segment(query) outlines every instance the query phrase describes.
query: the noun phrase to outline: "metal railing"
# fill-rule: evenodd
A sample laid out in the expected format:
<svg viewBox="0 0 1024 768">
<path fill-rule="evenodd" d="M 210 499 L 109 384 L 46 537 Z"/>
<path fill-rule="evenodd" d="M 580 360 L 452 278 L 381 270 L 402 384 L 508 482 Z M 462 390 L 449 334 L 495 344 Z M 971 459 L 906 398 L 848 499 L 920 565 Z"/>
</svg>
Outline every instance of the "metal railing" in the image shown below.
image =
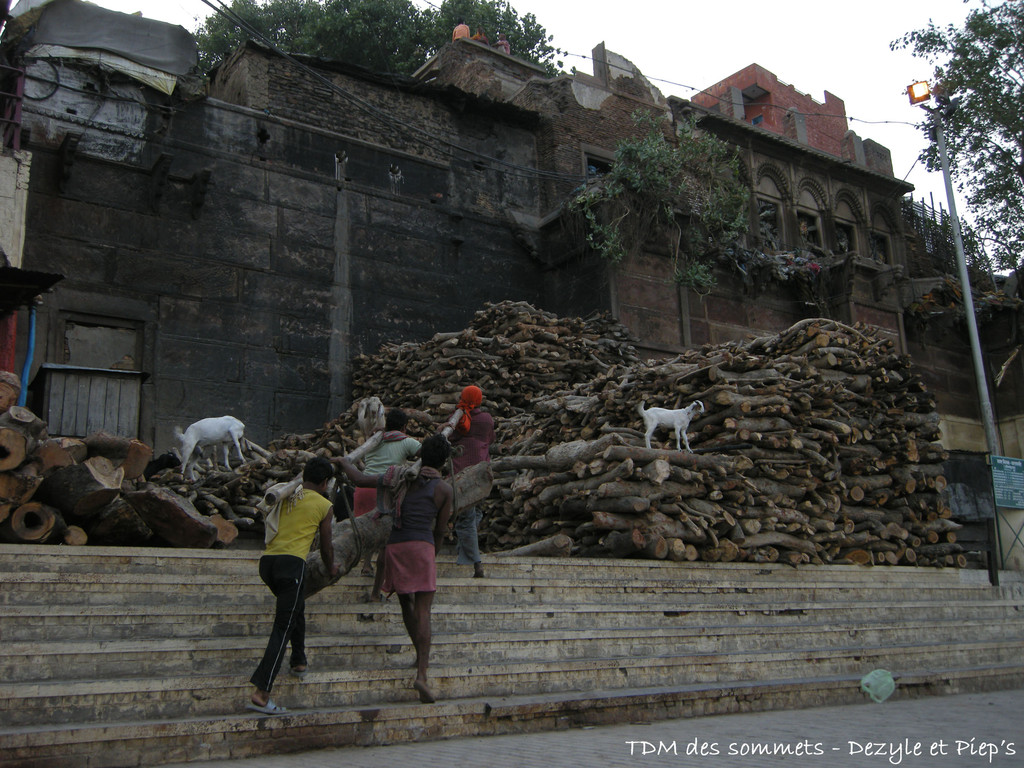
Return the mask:
<svg viewBox="0 0 1024 768">
<path fill-rule="evenodd" d="M 958 270 L 956 262 L 956 253 L 951 220 L 948 212 L 940 207 L 936 209 L 922 200 L 918 202 L 906 196 L 902 201 L 902 213 L 906 230 L 915 234 L 919 240 L 921 250 L 928 258 L 932 267 L 938 272 L 948 274 L 956 274 Z M 968 268 L 985 275 L 991 273 L 988 259 L 971 228 L 961 223 L 963 245 Z"/>
</svg>

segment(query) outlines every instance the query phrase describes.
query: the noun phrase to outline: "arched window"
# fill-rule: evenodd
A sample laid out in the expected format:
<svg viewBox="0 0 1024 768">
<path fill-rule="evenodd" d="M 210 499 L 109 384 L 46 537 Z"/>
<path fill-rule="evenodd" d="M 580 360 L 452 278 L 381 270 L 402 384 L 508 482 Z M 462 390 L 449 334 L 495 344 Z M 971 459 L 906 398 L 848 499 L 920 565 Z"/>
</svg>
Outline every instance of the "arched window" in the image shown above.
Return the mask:
<svg viewBox="0 0 1024 768">
<path fill-rule="evenodd" d="M 859 244 L 857 234 L 857 218 L 854 212 L 846 201 L 840 201 L 837 205 L 834 213 L 835 227 L 835 251 L 840 254 L 857 252 Z"/>
<path fill-rule="evenodd" d="M 881 263 L 892 264 L 892 230 L 888 221 L 880 212 L 876 212 L 872 218 L 872 226 L 869 238 L 870 257 Z"/>
<path fill-rule="evenodd" d="M 758 182 L 755 194 L 755 201 L 757 208 L 759 245 L 766 251 L 770 252 L 783 250 L 784 245 L 782 194 L 773 179 L 768 176 L 762 176 Z"/>
<path fill-rule="evenodd" d="M 801 191 L 798 201 L 796 214 L 798 229 L 797 243 L 801 248 L 823 247 L 822 232 L 822 221 L 817 201 L 812 193 L 806 188 Z"/>
</svg>

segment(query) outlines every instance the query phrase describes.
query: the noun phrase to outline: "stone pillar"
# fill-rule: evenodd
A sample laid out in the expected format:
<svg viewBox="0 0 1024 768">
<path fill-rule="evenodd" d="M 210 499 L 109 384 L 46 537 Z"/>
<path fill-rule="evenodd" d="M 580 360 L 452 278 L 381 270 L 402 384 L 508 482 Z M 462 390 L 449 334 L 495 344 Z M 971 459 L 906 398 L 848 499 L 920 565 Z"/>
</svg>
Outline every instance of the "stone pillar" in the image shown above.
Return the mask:
<svg viewBox="0 0 1024 768">
<path fill-rule="evenodd" d="M 31 161 L 31 153 L 24 150 L 17 150 L 10 153 L 0 152 L 0 248 L 5 253 L 10 266 L 21 268 L 24 245 L 25 221 Z"/>
</svg>

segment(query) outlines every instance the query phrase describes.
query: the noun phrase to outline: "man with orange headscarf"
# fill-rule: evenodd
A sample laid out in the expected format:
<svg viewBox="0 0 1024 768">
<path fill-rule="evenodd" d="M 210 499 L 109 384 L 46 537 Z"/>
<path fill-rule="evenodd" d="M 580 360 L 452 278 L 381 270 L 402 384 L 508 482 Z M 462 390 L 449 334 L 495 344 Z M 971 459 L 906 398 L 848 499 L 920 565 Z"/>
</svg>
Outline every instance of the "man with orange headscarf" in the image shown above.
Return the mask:
<svg viewBox="0 0 1024 768">
<path fill-rule="evenodd" d="M 458 407 L 463 414 L 455 426 L 451 442 L 454 448 L 462 447 L 461 454 L 456 450 L 452 458 L 454 474 L 478 463 L 490 461 L 489 449 L 495 438 L 493 417 L 481 408 L 483 396 L 480 388 L 474 385 L 463 388 Z M 462 509 L 458 514 L 454 527 L 457 543 L 457 565 L 474 565 L 474 577 L 484 577 L 478 541 L 478 527 L 483 514 L 477 506 Z"/>
</svg>

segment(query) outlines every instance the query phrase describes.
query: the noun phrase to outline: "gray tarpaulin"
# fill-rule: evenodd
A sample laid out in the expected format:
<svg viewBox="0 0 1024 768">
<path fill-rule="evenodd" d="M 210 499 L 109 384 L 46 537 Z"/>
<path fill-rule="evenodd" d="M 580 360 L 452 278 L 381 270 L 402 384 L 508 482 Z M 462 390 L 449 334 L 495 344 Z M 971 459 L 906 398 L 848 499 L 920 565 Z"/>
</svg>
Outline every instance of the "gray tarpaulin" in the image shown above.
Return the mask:
<svg viewBox="0 0 1024 768">
<path fill-rule="evenodd" d="M 197 46 L 193 37 L 184 27 L 109 10 L 82 0 L 51 0 L 45 3 L 22 0 L 11 10 L 15 18 L 13 24 L 21 35 L 26 32 L 28 25 L 35 24 L 36 28 L 31 40 L 32 44 L 48 44 L 76 48 L 108 51 L 140 64 L 175 75 L 187 74 L 198 62 Z"/>
</svg>

